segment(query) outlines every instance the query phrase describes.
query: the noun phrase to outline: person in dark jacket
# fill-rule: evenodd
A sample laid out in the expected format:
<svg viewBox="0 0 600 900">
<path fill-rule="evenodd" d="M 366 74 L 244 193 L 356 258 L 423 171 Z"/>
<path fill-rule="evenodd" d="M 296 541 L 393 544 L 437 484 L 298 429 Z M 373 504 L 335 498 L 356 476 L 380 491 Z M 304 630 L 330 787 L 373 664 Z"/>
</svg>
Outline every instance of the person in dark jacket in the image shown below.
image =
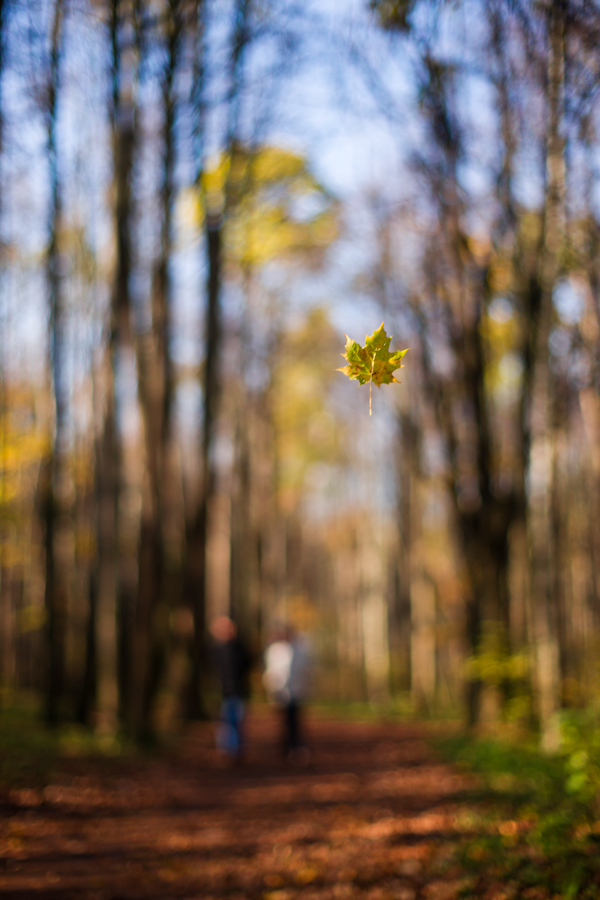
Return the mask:
<svg viewBox="0 0 600 900">
<path fill-rule="evenodd" d="M 228 616 L 221 616 L 212 623 L 210 630 L 212 638 L 211 654 L 214 672 L 220 684 L 222 695 L 221 717 L 217 737 L 217 745 L 234 760 L 240 760 L 243 748 L 243 728 L 245 712 L 245 702 L 248 697 L 248 677 L 250 665 L 249 653 L 239 636 L 236 624 Z"/>
</svg>

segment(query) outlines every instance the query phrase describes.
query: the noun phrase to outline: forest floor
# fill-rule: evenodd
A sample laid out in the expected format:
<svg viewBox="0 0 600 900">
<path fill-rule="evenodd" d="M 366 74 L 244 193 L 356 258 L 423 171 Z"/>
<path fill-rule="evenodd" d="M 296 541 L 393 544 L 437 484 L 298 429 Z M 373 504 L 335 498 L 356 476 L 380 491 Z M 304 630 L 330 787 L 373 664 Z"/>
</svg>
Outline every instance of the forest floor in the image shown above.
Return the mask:
<svg viewBox="0 0 600 900">
<path fill-rule="evenodd" d="M 305 769 L 284 763 L 278 755 L 278 724 L 272 712 L 260 709 L 249 716 L 247 756 L 243 767 L 226 768 L 214 748 L 213 728 L 209 725 L 192 726 L 176 751 L 141 757 L 58 759 L 47 782 L 34 787 L 4 788 L 0 794 L 0 894 L 1 898 L 75 900 L 138 900 L 154 898 L 227 898 L 231 900 L 363 900 L 450 900 L 466 896 L 499 900 L 515 895 L 490 878 L 465 874 L 459 863 L 461 839 L 473 828 L 473 790 L 477 788 L 475 777 L 439 760 L 431 745 L 432 729 L 420 724 L 343 721 L 312 714 L 308 726 L 312 755 Z M 551 896 L 527 892 L 518 896 Z"/>
</svg>

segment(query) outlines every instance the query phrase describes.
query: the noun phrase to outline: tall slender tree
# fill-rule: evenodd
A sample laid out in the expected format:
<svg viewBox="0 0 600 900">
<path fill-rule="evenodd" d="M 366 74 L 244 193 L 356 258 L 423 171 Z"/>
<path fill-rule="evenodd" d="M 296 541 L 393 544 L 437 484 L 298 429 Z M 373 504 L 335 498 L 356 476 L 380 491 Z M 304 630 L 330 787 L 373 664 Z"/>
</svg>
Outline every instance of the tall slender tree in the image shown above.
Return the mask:
<svg viewBox="0 0 600 900">
<path fill-rule="evenodd" d="M 61 703 L 65 686 L 65 641 L 68 599 L 68 569 L 61 555 L 60 530 L 68 491 L 66 462 L 68 435 L 68 389 L 65 372 L 65 312 L 60 267 L 61 187 L 58 160 L 57 125 L 64 18 L 64 0 L 56 0 L 52 11 L 45 108 L 50 196 L 48 215 L 48 233 L 45 266 L 49 314 L 49 361 L 54 404 L 53 434 L 45 466 L 44 518 L 45 522 L 45 599 L 47 622 L 47 670 L 45 698 L 45 717 L 50 726 L 56 724 L 61 716 Z"/>
<path fill-rule="evenodd" d="M 172 594 L 175 587 L 174 572 L 169 568 L 167 538 L 168 525 L 173 513 L 168 504 L 173 495 L 172 434 L 172 410 L 174 390 L 174 375 L 171 354 L 171 319 L 172 287 L 170 269 L 173 240 L 173 211 L 175 195 L 174 175 L 176 156 L 177 93 L 176 80 L 186 22 L 183 0 L 169 0 L 165 15 L 166 60 L 161 82 L 163 112 L 162 145 L 162 169 L 160 191 L 161 230 L 159 255 L 154 268 L 151 291 L 151 328 L 136 338 L 139 392 L 144 425 L 147 483 L 142 506 L 138 574 L 138 610 L 143 610 L 149 635 L 146 657 L 138 660 L 137 665 L 147 675 L 139 680 L 135 716 L 137 732 L 148 737 L 152 731 L 152 707 L 164 668 L 167 645 L 164 636 L 156 635 L 152 625 L 152 619 L 160 605 L 176 605 Z"/>
<path fill-rule="evenodd" d="M 187 712 L 194 717 L 202 711 L 199 686 L 204 666 L 203 657 L 205 641 L 206 594 L 206 554 L 210 503 L 215 489 L 215 476 L 213 449 L 217 423 L 220 388 L 220 367 L 222 348 L 222 309 L 221 298 L 223 275 L 223 231 L 228 205 L 231 181 L 228 175 L 221 191 L 203 191 L 207 274 L 204 343 L 202 430 L 200 451 L 201 465 L 201 483 L 197 505 L 187 531 L 186 551 L 185 596 L 194 618 L 194 637 L 192 653 L 192 677 Z M 229 174 L 234 170 L 233 157 L 235 153 L 239 105 L 242 86 L 244 52 L 249 41 L 249 28 L 252 0 L 236 0 L 229 59 L 229 84 L 226 102 L 228 124 L 223 155 L 230 161 Z M 200 143 L 197 158 L 196 185 L 201 192 L 203 187 L 204 160 Z"/>
<path fill-rule="evenodd" d="M 119 547 L 118 540 L 119 506 L 123 480 L 121 438 L 117 413 L 118 401 L 118 370 L 120 353 L 132 342 L 130 281 L 132 265 L 132 176 L 138 124 L 136 86 L 140 52 L 141 4 L 136 0 L 131 8 L 122 0 L 111 0 L 109 11 L 109 31 L 111 70 L 111 86 L 109 106 L 113 169 L 113 222 L 115 254 L 108 317 L 108 339 L 103 368 L 104 408 L 100 436 L 96 444 L 97 538 L 98 549 L 91 607 L 95 620 L 95 645 L 94 660 L 97 667 L 97 693 L 96 726 L 104 733 L 115 732 L 119 715 L 131 726 L 132 633 L 134 612 L 120 591 Z"/>
<path fill-rule="evenodd" d="M 546 175 L 543 242 L 540 271 L 539 302 L 531 338 L 532 365 L 529 404 L 529 525 L 531 572 L 531 584 L 535 625 L 536 674 L 543 745 L 548 749 L 555 749 L 559 741 L 559 726 L 555 715 L 560 705 L 560 656 L 558 636 L 558 606 L 555 591 L 557 582 L 552 572 L 559 559 L 553 539 L 552 518 L 553 474 L 556 470 L 553 460 L 556 449 L 553 445 L 553 389 L 549 355 L 549 341 L 553 318 L 553 291 L 560 273 L 565 236 L 565 171 L 564 142 L 561 131 L 564 112 L 565 10 L 562 0 L 547 4 L 548 39 Z"/>
</svg>

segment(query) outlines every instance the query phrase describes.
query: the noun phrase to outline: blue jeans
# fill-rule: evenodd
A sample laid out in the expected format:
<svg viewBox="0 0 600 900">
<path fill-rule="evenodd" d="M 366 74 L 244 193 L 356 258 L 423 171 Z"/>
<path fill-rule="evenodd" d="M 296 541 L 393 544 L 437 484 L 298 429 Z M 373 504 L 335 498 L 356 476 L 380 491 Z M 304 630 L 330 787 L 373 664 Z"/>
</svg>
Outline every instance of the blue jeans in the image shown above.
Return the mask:
<svg viewBox="0 0 600 900">
<path fill-rule="evenodd" d="M 238 697 L 228 697 L 223 700 L 221 711 L 221 719 L 217 734 L 217 744 L 219 748 L 234 756 L 240 755 L 242 745 L 242 730 L 245 708 L 244 702 Z"/>
</svg>

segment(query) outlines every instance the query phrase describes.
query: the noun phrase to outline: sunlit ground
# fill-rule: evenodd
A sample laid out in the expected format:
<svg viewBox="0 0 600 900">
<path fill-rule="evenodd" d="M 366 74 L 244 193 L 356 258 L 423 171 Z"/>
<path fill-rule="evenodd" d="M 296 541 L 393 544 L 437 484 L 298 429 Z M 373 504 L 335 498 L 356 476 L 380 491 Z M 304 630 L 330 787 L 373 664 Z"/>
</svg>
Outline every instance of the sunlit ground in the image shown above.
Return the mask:
<svg viewBox="0 0 600 900">
<path fill-rule="evenodd" d="M 413 726 L 327 720 L 321 715 L 310 720 L 312 759 L 309 768 L 295 768 L 279 760 L 277 724 L 270 711 L 259 711 L 250 718 L 246 761 L 242 768 L 226 768 L 214 748 L 211 725 L 196 725 L 178 752 L 157 757 L 94 760 L 78 757 L 57 759 L 45 785 L 5 790 L 5 819 L 1 848 L 4 867 L 0 880 L 2 892 L 68 897 L 263 896 L 278 900 L 295 897 L 391 897 L 411 900 L 424 890 L 427 897 L 453 897 L 466 881 L 451 859 L 453 843 L 460 830 L 462 813 L 455 794 L 471 781 L 435 759 L 424 739 L 424 730 Z"/>
<path fill-rule="evenodd" d="M 194 725 L 177 748 L 145 755 L 130 751 L 112 756 L 68 738 L 44 738 L 27 713 L 4 715 L 0 893 L 12 897 L 111 898 L 225 897 L 276 900 L 365 897 L 374 900 L 449 900 L 460 897 L 496 899 L 597 896 L 593 832 L 564 801 L 562 758 L 542 764 L 538 754 L 495 742 L 474 742 L 452 736 L 453 728 L 367 718 L 344 720 L 340 710 L 335 718 L 322 709 L 310 716 L 309 729 L 312 756 L 307 768 L 284 763 L 279 754 L 279 723 L 271 709 L 258 707 L 249 718 L 245 764 L 232 768 L 216 752 L 212 724 Z M 18 748 L 6 737 L 15 724 L 21 737 Z"/>
</svg>

